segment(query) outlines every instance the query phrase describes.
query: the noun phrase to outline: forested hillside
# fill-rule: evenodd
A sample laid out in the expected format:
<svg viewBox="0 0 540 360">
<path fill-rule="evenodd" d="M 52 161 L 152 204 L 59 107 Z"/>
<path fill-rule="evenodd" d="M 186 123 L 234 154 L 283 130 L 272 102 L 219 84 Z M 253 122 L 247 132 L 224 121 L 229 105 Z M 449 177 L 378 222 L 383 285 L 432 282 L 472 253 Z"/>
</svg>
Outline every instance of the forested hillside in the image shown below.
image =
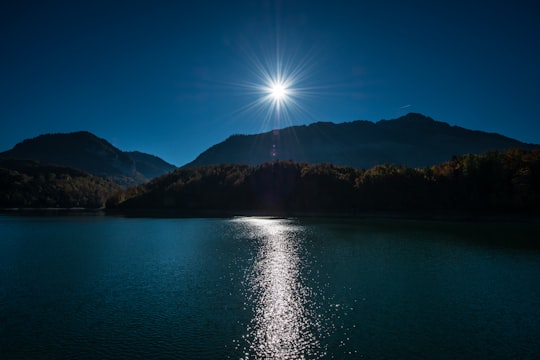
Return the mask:
<svg viewBox="0 0 540 360">
<path fill-rule="evenodd" d="M 389 165 L 378 165 L 366 170 L 323 164 L 310 164 L 278 161 L 255 166 L 241 165 L 222 165 L 180 169 L 145 184 L 122 191 L 109 200 L 107 207 L 111 209 L 149 209 L 174 210 L 180 213 L 241 213 L 246 212 L 279 213 L 343 213 L 352 214 L 367 211 L 475 211 L 540 212 L 540 150 L 528 151 L 518 149 L 503 151 L 488 152 L 478 155 L 464 155 L 438 165 L 423 168 Z"/>
<path fill-rule="evenodd" d="M 104 206 L 105 202 L 111 195 L 120 190 L 119 186 L 110 181 L 73 168 L 50 165 L 44 165 L 33 161 L 23 160 L 8 160 L 0 159 L 0 208 L 71 208 L 75 207 L 90 208 L 99 208 Z"/>
</svg>

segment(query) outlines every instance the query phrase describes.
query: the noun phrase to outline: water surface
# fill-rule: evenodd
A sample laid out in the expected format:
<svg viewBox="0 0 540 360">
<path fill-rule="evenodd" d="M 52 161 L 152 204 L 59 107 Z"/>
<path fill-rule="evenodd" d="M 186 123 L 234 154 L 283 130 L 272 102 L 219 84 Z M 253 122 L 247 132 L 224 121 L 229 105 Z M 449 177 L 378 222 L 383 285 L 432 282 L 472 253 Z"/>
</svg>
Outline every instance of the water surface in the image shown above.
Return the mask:
<svg viewBox="0 0 540 360">
<path fill-rule="evenodd" d="M 96 216 L 22 216 L 0 215 L 0 358 L 180 358 L 184 359 L 411 358 L 536 358 L 540 351 L 540 253 L 535 243 L 540 237 L 538 224 L 428 222 L 362 219 L 282 219 L 260 218 L 213 219 L 155 219 Z"/>
</svg>

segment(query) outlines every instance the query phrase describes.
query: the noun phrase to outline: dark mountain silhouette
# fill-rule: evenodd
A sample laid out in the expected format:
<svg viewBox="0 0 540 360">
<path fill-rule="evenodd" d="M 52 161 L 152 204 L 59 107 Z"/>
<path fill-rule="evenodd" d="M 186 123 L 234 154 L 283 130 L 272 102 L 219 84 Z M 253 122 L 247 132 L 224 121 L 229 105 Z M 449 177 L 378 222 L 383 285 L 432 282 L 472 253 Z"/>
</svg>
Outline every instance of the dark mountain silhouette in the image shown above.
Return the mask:
<svg viewBox="0 0 540 360">
<path fill-rule="evenodd" d="M 149 154 L 136 151 L 131 152 L 124 152 L 134 160 L 137 171 L 144 175 L 147 179 L 151 179 L 172 171 L 177 167 L 166 162 L 160 158 L 156 156 Z"/>
<path fill-rule="evenodd" d="M 86 208 L 99 208 L 103 207 L 107 199 L 120 190 L 118 185 L 109 180 L 92 175 L 86 172 L 69 167 L 44 164 L 34 161 L 28 160 L 0 159 L 0 208 L 71 208 L 75 207 Z"/>
<path fill-rule="evenodd" d="M 142 183 L 162 174 L 172 171 L 176 167 L 154 156 L 138 152 L 124 152 L 115 147 L 105 140 L 85 131 L 64 134 L 48 134 L 25 140 L 18 144 L 11 150 L 0 153 L 0 158 L 9 159 L 21 159 L 38 161 L 45 164 L 52 164 L 71 167 L 84 170 L 94 175 L 109 179 L 122 186 L 128 186 Z"/>
<path fill-rule="evenodd" d="M 526 144 L 498 134 L 470 130 L 434 120 L 421 114 L 411 113 L 405 116 L 392 120 L 382 120 L 376 123 L 368 121 L 358 121 L 336 124 L 329 122 L 320 122 L 305 126 L 295 126 L 255 135 L 235 135 L 203 152 L 192 162 L 183 167 L 189 167 L 220 164 L 260 164 L 274 160 L 291 160 L 296 162 L 317 163 L 327 163 L 358 168 L 369 168 L 378 164 L 396 164 L 414 167 L 422 167 L 438 164 L 458 155 L 514 148 L 529 150 L 540 147 L 540 145 Z"/>
</svg>

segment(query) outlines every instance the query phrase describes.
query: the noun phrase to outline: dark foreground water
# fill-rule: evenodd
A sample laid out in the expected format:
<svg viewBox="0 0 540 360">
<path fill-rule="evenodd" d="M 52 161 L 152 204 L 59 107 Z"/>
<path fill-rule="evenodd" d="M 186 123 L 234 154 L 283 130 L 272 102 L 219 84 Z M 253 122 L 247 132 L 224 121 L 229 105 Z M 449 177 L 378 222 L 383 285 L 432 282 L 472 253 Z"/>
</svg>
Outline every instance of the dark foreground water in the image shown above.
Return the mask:
<svg viewBox="0 0 540 360">
<path fill-rule="evenodd" d="M 286 219 L 243 218 L 227 219 L 134 219 L 99 216 L 20 216 L 0 215 L 0 358 L 159 358 L 188 359 L 407 358 L 539 358 L 540 350 L 540 247 L 530 243 L 540 240 L 540 225 L 488 223 L 483 224 L 386 220 Z"/>
</svg>

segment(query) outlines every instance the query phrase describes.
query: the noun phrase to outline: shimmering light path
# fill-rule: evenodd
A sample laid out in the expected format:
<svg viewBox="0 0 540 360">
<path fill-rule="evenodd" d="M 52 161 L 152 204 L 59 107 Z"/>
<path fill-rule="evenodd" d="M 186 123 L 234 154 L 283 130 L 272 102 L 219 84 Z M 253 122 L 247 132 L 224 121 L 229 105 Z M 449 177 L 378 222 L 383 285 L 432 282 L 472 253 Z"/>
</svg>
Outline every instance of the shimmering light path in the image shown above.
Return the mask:
<svg viewBox="0 0 540 360">
<path fill-rule="evenodd" d="M 311 298 L 313 290 L 306 286 L 302 277 L 301 243 L 303 228 L 284 219 L 239 219 L 246 224 L 246 234 L 258 242 L 258 251 L 246 274 L 248 298 L 253 307 L 253 318 L 246 328 L 244 358 L 285 359 L 318 358 L 323 356 L 325 352 L 316 334 L 320 333 L 320 324 L 312 306 L 313 302 Z"/>
<path fill-rule="evenodd" d="M 451 222 L 321 218 L 299 219 L 243 218 L 225 219 L 130 218 L 93 215 L 18 216 L 0 214 L 0 359 L 156 359 L 380 359 L 536 359 L 540 353 L 540 246 L 540 225 L 535 222 L 497 223 Z"/>
</svg>

